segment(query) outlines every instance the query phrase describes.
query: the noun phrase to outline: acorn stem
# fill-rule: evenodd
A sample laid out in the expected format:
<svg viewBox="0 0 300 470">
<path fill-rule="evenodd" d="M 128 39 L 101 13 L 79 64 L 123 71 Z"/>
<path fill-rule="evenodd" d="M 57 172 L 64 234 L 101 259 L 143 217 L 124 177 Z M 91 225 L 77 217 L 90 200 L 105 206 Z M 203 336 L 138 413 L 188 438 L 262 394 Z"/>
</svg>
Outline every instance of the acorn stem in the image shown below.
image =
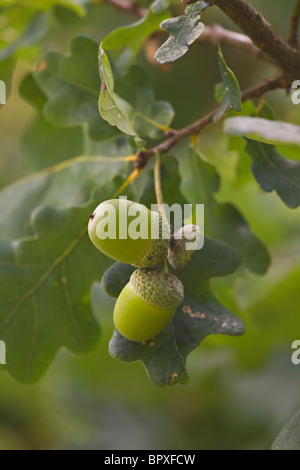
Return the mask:
<svg viewBox="0 0 300 470">
<path fill-rule="evenodd" d="M 157 203 L 159 207 L 159 212 L 166 220 L 166 213 L 165 211 L 163 197 L 161 179 L 161 156 L 159 152 L 158 151 L 155 155 L 154 173 L 154 177 L 155 191 Z"/>
</svg>

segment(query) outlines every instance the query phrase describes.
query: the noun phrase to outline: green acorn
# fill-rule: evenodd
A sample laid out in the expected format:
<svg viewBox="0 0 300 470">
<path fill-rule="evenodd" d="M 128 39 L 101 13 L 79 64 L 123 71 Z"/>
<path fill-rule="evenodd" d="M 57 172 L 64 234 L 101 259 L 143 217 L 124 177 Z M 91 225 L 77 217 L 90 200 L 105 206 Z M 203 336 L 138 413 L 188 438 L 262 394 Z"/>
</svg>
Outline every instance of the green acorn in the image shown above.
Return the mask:
<svg viewBox="0 0 300 470">
<path fill-rule="evenodd" d="M 88 227 L 88 232 L 91 240 L 98 249 L 106 255 L 115 260 L 142 268 L 161 264 L 162 260 L 166 257 L 170 243 L 170 229 L 168 223 L 159 213 L 149 210 L 145 206 L 126 199 L 111 199 L 99 204 L 91 215 Z"/>
<path fill-rule="evenodd" d="M 130 340 L 140 342 L 147 341 L 159 334 L 167 325 L 171 320 L 177 308 L 182 303 L 184 292 L 183 285 L 177 277 L 158 268 L 145 268 L 136 270 L 131 276 L 128 284 L 124 287 L 119 296 L 115 305 L 113 317 L 116 329 L 125 337 Z"/>
<path fill-rule="evenodd" d="M 179 229 L 173 236 L 168 252 L 168 260 L 172 267 L 177 270 L 184 268 L 191 258 L 195 250 L 193 249 L 187 249 L 190 243 L 196 244 L 200 237 L 200 228 L 196 225 L 189 224 L 191 225 L 186 225 Z"/>
</svg>

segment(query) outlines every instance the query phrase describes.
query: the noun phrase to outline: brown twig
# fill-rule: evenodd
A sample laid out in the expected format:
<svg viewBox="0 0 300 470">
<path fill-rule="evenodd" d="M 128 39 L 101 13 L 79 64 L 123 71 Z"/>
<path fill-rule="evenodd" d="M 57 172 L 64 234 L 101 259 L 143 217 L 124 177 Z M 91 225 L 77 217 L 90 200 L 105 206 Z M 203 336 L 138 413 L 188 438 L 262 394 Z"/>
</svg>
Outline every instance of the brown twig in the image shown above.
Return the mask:
<svg viewBox="0 0 300 470">
<path fill-rule="evenodd" d="M 260 47 L 256 47 L 247 35 L 242 34 L 222 28 L 222 26 L 215 24 L 216 25 L 207 26 L 197 41 L 209 41 L 213 44 L 226 44 L 248 52 L 255 57 L 278 66 L 278 61 L 273 58 L 269 55 L 263 52 Z M 140 7 L 133 2 L 135 1 L 119 0 L 93 0 L 94 3 L 107 3 L 112 5 L 119 10 L 131 13 L 139 18 L 145 17 L 148 9 Z M 219 6 L 217 0 L 215 0 L 215 4 Z M 266 22 L 270 28 L 272 27 Z M 148 41 L 152 41 L 150 37 Z M 192 3 L 192 0 L 187 3 Z M 185 4 L 187 2 L 181 2 Z M 283 39 L 280 41 L 284 42 Z M 261 46 L 262 43 L 258 45 Z"/>
<path fill-rule="evenodd" d="M 274 63 L 269 56 L 263 53 L 260 49 L 255 46 L 250 38 L 246 35 L 229 30 L 225 29 L 221 26 L 217 24 L 213 24 L 206 26 L 204 31 L 198 39 L 199 42 L 210 41 L 214 46 L 222 45 L 226 45 L 237 48 L 251 54 L 254 57 L 272 63 Z"/>
<path fill-rule="evenodd" d="M 283 40 L 279 34 L 274 31 L 272 27 L 254 7 L 245 0 L 212 0 L 212 3 L 220 8 L 236 25 L 240 27 L 245 34 L 252 40 L 255 45 L 271 58 L 276 65 L 282 70 L 287 78 L 292 82 L 300 77 L 300 55 L 298 51 L 291 47 L 288 43 Z"/>
<path fill-rule="evenodd" d="M 243 91 L 241 99 L 244 101 L 252 97 L 258 97 L 269 91 L 279 88 L 288 88 L 294 80 L 300 77 L 300 53 L 273 31 L 272 26 L 264 19 L 260 13 L 245 0 L 209 0 L 220 8 L 236 25 L 240 27 L 247 36 L 227 30 L 217 25 L 207 26 L 201 40 L 209 40 L 213 43 L 228 44 L 246 51 L 258 58 L 266 60 L 280 68 L 282 72 L 271 79 L 265 80 L 254 86 Z M 211 123 L 218 107 L 195 122 L 179 130 L 171 130 L 166 132 L 167 139 L 154 147 L 140 152 L 137 156 L 135 163 L 135 169 L 141 171 L 145 166 L 150 158 L 157 154 L 168 152 L 173 146 L 186 137 L 197 134 L 205 127 Z M 118 0 L 92 0 L 97 3 L 103 1 L 113 5 L 120 10 L 129 12 L 139 17 L 143 17 L 148 11 L 136 5 L 134 1 Z M 295 16 L 291 30 L 295 32 L 295 21 L 298 25 L 300 10 L 300 0 L 297 0 L 294 16 Z"/>
<path fill-rule="evenodd" d="M 298 29 L 300 14 L 300 0 L 297 0 L 297 2 L 294 9 L 293 14 L 291 18 L 289 35 L 287 40 L 289 44 L 293 47 L 298 49 L 299 48 L 298 39 Z"/>
<path fill-rule="evenodd" d="M 150 159 L 157 153 L 162 154 L 166 153 L 179 142 L 185 138 L 199 133 L 204 128 L 211 123 L 219 107 L 217 107 L 201 118 L 193 123 L 179 130 L 173 130 L 169 132 L 169 137 L 159 144 L 149 149 L 143 150 L 137 155 L 135 166 L 138 170 L 142 170 Z M 254 86 L 248 88 L 243 91 L 241 97 L 242 102 L 254 97 L 260 97 L 268 91 L 286 87 L 286 81 L 279 75 L 269 79 L 267 79 Z"/>
</svg>

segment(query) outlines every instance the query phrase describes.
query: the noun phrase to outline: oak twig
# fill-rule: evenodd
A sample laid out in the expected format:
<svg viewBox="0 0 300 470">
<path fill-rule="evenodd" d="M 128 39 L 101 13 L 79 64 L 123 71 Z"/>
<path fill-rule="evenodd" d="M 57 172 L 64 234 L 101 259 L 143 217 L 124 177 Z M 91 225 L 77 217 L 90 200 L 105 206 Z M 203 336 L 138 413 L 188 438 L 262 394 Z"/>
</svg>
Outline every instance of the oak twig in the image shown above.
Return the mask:
<svg viewBox="0 0 300 470">
<path fill-rule="evenodd" d="M 255 45 L 271 58 L 276 65 L 281 69 L 286 77 L 292 82 L 300 77 L 300 56 L 299 51 L 290 46 L 279 34 L 274 31 L 272 27 L 256 9 L 245 0 L 212 0 L 212 3 L 220 8 L 236 25 L 240 27 L 245 34 L 252 40 Z"/>
<path fill-rule="evenodd" d="M 227 45 L 244 51 L 251 54 L 253 57 L 272 63 L 274 63 L 270 57 L 265 54 L 258 48 L 254 45 L 251 39 L 247 36 L 243 34 L 228 30 L 224 28 L 218 24 L 214 24 L 210 25 L 206 25 L 205 29 L 198 39 L 198 42 L 210 41 L 214 46 L 223 45 Z"/>
<path fill-rule="evenodd" d="M 221 9 L 246 35 L 227 30 L 218 25 L 207 26 L 199 41 L 209 40 L 213 45 L 217 43 L 231 45 L 247 52 L 257 58 L 270 62 L 282 70 L 273 78 L 265 80 L 243 91 L 241 98 L 243 102 L 252 97 L 259 97 L 268 91 L 280 88 L 288 88 L 294 80 L 300 78 L 300 54 L 294 45 L 284 41 L 279 34 L 273 31 L 272 27 L 255 8 L 245 0 L 209 0 L 215 5 Z M 170 130 L 165 132 L 166 140 L 151 148 L 138 153 L 135 162 L 135 168 L 138 172 L 142 171 L 150 158 L 157 154 L 164 154 L 180 141 L 189 136 L 196 135 L 205 127 L 211 123 L 218 108 L 215 108 L 197 121 L 179 130 Z M 132 0 L 92 0 L 96 3 L 106 2 L 123 11 L 131 13 L 140 18 L 146 14 L 147 10 L 137 5 Z M 291 23 L 289 42 L 295 41 L 295 33 L 297 36 L 297 28 L 300 15 L 300 0 L 297 1 Z M 138 173 L 134 173 L 134 178 L 138 176 Z"/>
<path fill-rule="evenodd" d="M 137 154 L 137 157 L 135 163 L 135 168 L 141 171 L 145 166 L 151 157 L 152 158 L 156 153 L 162 154 L 166 153 L 179 142 L 189 136 L 197 134 L 204 128 L 212 122 L 214 116 L 218 109 L 217 107 L 201 118 L 193 123 L 179 130 L 174 130 L 167 132 L 168 138 L 157 145 L 149 149 L 143 150 Z M 254 97 L 259 97 L 268 91 L 286 87 L 286 81 L 279 75 L 269 79 L 267 79 L 254 86 L 248 88 L 243 91 L 241 97 L 242 102 Z"/>
<path fill-rule="evenodd" d="M 207 26 L 198 41 L 208 40 L 214 44 L 218 41 L 221 44 L 227 44 L 250 53 L 255 57 L 272 63 L 283 70 L 286 76 L 291 82 L 300 77 L 300 54 L 280 37 L 272 28 L 270 24 L 245 0 L 211 0 L 211 2 L 217 6 L 227 14 L 233 21 L 237 25 L 247 34 L 244 35 L 227 30 L 218 25 Z M 126 12 L 131 13 L 139 18 L 145 17 L 147 9 L 136 5 L 134 1 L 130 0 L 93 0 L 94 3 L 105 3 L 110 4 L 120 10 Z M 296 7 L 292 22 L 291 31 L 294 31 L 295 26 L 299 18 Z"/>
</svg>

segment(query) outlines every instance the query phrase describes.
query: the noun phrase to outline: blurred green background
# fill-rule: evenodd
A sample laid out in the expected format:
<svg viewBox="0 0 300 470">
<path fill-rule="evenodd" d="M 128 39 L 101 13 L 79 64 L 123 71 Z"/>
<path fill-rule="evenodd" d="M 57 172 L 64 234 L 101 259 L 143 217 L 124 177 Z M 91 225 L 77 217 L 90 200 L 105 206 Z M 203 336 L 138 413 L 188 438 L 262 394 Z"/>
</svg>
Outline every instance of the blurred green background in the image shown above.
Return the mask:
<svg viewBox="0 0 300 470">
<path fill-rule="evenodd" d="M 215 164 L 222 177 L 222 187 L 218 197 L 220 201 L 232 201 L 240 208 L 254 231 L 268 246 L 272 256 L 272 265 L 266 276 L 260 277 L 241 271 L 224 279 L 213 279 L 213 287 L 223 304 L 242 317 L 247 324 L 247 333 L 240 338 L 216 336 L 207 338 L 189 358 L 187 365 L 191 380 L 189 385 L 157 389 L 149 380 L 141 363 L 123 364 L 109 357 L 108 343 L 113 330 L 112 317 L 113 301 L 104 294 L 97 283 L 92 290 L 93 307 L 102 329 L 102 335 L 97 350 L 83 357 L 76 357 L 62 350 L 43 379 L 33 385 L 21 385 L 13 381 L 0 366 L 0 449 L 265 449 L 269 449 L 273 440 L 286 421 L 300 405 L 300 367 L 291 363 L 291 343 L 300 337 L 300 296 L 299 291 L 300 269 L 300 209 L 290 211 L 274 193 L 262 193 L 250 173 L 250 158 L 228 149 L 228 139 L 221 134 L 221 125 L 214 125 L 200 135 L 200 148 L 207 159 Z M 84 19 L 65 9 L 56 7 L 50 32 L 44 40 L 32 48 L 20 50 L 7 104 L 0 107 L 0 189 L 25 174 L 22 164 L 22 137 L 36 112 L 19 97 L 18 88 L 22 79 L 45 51 L 58 50 L 67 53 L 69 40 L 74 34 L 84 33 L 99 41 L 115 27 L 135 21 L 132 16 L 119 12 L 109 5 L 103 4 L 93 6 Z M 170 101 L 177 112 L 173 127 L 181 127 L 202 115 L 214 105 L 213 88 L 220 79 L 215 48 L 209 44 L 199 43 L 193 45 L 188 53 L 171 67 L 161 68 L 148 64 L 142 54 L 140 58 L 153 82 L 157 98 Z M 242 89 L 272 75 L 273 68 L 239 51 L 223 46 L 223 52 L 228 64 L 236 74 Z M 272 0 L 251 1 L 285 38 L 294 1 Z M 300 124 L 300 106 L 294 106 L 285 91 L 268 93 L 266 99 L 273 109 L 277 119 Z M 236 29 L 227 18 L 214 7 L 203 14 L 205 24 L 218 22 L 225 27 Z M 5 22 L 5 14 L 0 12 L 0 41 L 7 43 L 14 40 L 14 25 Z M 174 154 L 179 157 L 184 177 L 184 147 L 179 145 Z"/>
</svg>

